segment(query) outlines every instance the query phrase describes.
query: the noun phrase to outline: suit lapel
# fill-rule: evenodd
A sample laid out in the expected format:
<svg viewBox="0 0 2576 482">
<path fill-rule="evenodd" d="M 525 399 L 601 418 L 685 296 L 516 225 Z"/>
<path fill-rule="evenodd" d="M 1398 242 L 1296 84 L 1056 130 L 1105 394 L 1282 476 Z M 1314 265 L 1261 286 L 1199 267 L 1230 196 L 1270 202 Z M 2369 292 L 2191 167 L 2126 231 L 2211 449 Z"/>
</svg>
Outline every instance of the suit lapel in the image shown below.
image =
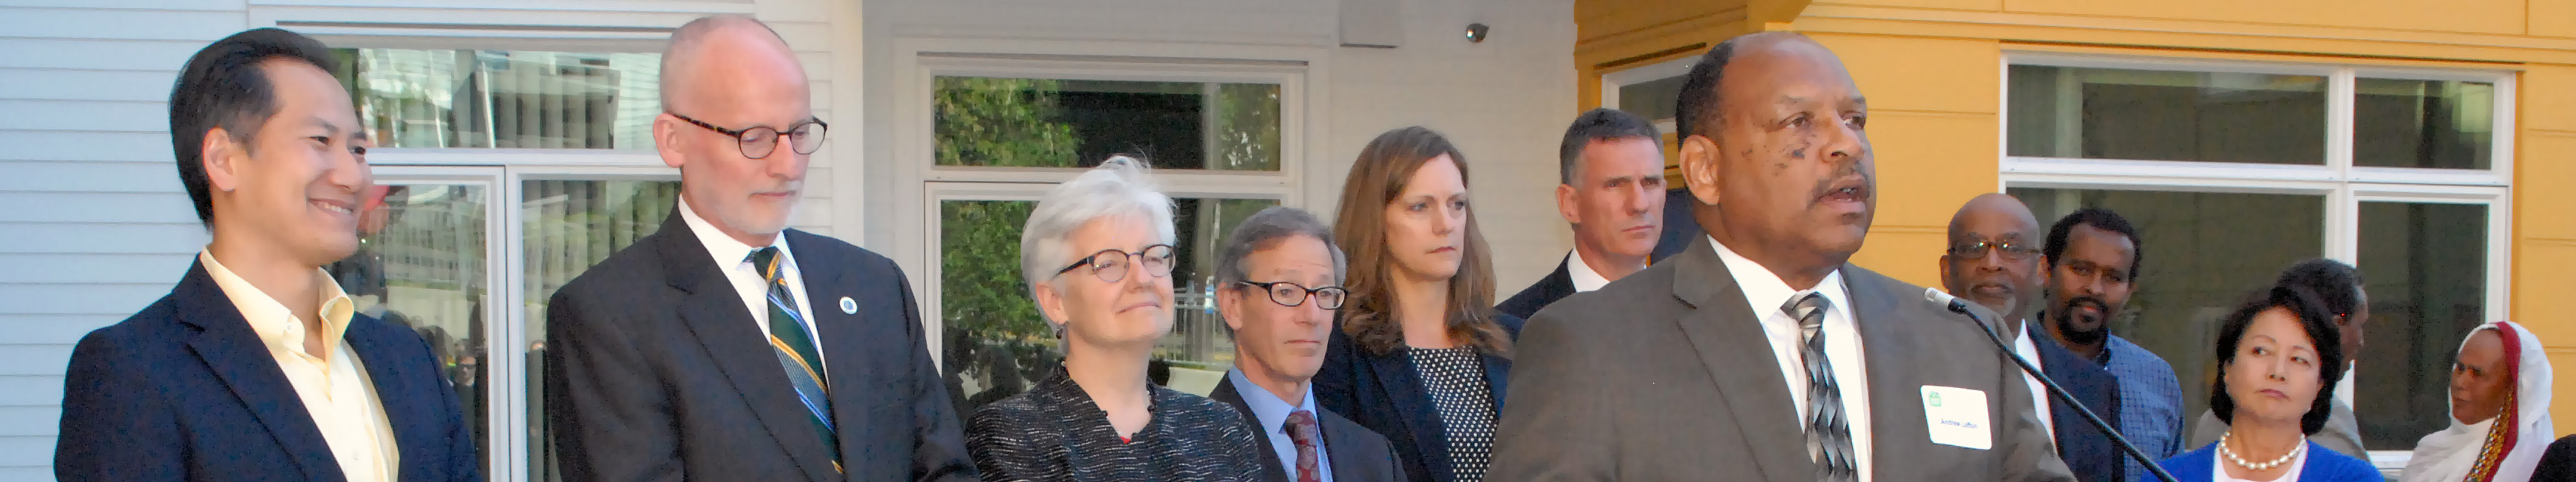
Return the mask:
<svg viewBox="0 0 2576 482">
<path fill-rule="evenodd" d="M 438 429 L 445 426 L 446 421 L 437 419 L 435 405 L 440 399 L 431 397 L 453 397 L 450 393 L 428 387 L 415 386 L 409 382 L 425 374 L 417 373 L 415 365 L 399 358 L 401 339 L 388 330 L 399 329 L 362 315 L 356 315 L 344 337 L 354 355 L 364 365 L 393 434 L 401 461 L 406 463 L 397 468 L 397 477 L 406 480 L 427 480 L 431 474 L 421 472 L 435 459 L 433 449 L 444 449 L 448 445 L 435 443 L 436 438 L 447 435 Z"/>
<path fill-rule="evenodd" d="M 882 300 L 865 297 L 881 291 L 857 290 L 858 280 L 846 276 L 850 271 L 835 252 L 809 240 L 813 235 L 790 229 L 782 233 L 793 251 L 792 258 L 805 285 L 805 303 L 810 312 L 805 314 L 814 326 L 817 351 L 823 355 L 823 369 L 839 445 L 843 450 L 839 457 L 846 466 L 852 459 L 848 448 L 863 446 L 876 435 L 870 416 L 873 407 L 892 406 L 889 390 L 868 388 L 889 386 L 879 376 L 884 369 L 875 354 L 863 348 L 871 337 L 870 330 L 891 324 L 870 322 L 860 314 L 873 313 L 878 304 L 900 304 L 900 300 Z M 852 299 L 851 305 L 858 313 L 844 312 L 840 299 Z"/>
<path fill-rule="evenodd" d="M 1265 468 L 1266 479 L 1275 482 L 1283 482 L 1287 480 L 1287 470 L 1275 454 L 1277 450 L 1260 420 L 1244 399 L 1242 393 L 1235 385 L 1230 375 L 1221 381 L 1208 397 L 1227 405 L 1237 411 L 1247 423 L 1260 450 L 1257 457 Z M 1332 446 L 1327 442 L 1326 446 L 1328 450 Z"/>
<path fill-rule="evenodd" d="M 267 347 L 201 265 L 193 266 L 179 288 L 180 321 L 202 330 L 186 343 L 258 419 L 309 480 L 335 481 L 345 478 L 313 418 Z"/>
<path fill-rule="evenodd" d="M 1398 351 L 1387 354 L 1367 357 L 1376 379 L 1395 407 L 1417 448 L 1428 459 L 1423 461 L 1437 481 L 1446 481 L 1454 479 L 1443 436 L 1444 428 L 1438 418 L 1438 413 L 1429 400 L 1406 352 Z"/>
<path fill-rule="evenodd" d="M 1318 410 L 1319 424 L 1323 433 L 1326 454 L 1332 465 L 1331 473 L 1336 481 L 1366 482 L 1378 480 L 1379 474 L 1389 471 L 1401 471 L 1390 464 L 1381 466 L 1379 461 L 1388 460 L 1388 454 L 1381 452 L 1361 452 L 1359 443 L 1364 437 L 1342 437 L 1366 429 L 1335 414 Z"/>
<path fill-rule="evenodd" d="M 678 315 L 750 407 L 754 414 L 812 481 L 820 482 L 833 479 L 831 462 L 793 393 L 784 371 L 740 297 L 683 220 L 676 209 L 655 236 L 671 277 L 668 284 L 685 292 Z"/>
<path fill-rule="evenodd" d="M 1920 299 L 1920 293 L 1905 293 L 1890 289 L 1901 284 L 1874 272 L 1846 263 L 1839 269 L 1851 299 L 1853 320 L 1862 341 L 1872 422 L 1873 462 L 1881 468 L 1900 467 L 1909 461 L 1927 460 L 1914 454 L 1925 448 L 1929 441 L 1928 420 L 1920 403 L 1922 380 L 1914 375 L 1920 370 L 1908 365 L 1921 359 L 1906 353 L 1926 323 L 1947 321 L 1906 318 L 1899 308 L 1900 300 Z M 1990 406 L 2001 406 L 2002 401 L 1992 398 L 1988 397 Z"/>
<path fill-rule="evenodd" d="M 1765 479 L 1772 482 L 1792 482 L 1812 479 L 1816 467 L 1801 443 L 1784 443 L 1778 436 L 1804 434 L 1795 406 L 1758 317 L 1745 301 L 1740 287 L 1704 236 L 1670 261 L 1687 264 L 1675 270 L 1674 295 L 1693 309 L 1689 316 L 1675 321 L 1696 350 L 1716 386 Z"/>
</svg>

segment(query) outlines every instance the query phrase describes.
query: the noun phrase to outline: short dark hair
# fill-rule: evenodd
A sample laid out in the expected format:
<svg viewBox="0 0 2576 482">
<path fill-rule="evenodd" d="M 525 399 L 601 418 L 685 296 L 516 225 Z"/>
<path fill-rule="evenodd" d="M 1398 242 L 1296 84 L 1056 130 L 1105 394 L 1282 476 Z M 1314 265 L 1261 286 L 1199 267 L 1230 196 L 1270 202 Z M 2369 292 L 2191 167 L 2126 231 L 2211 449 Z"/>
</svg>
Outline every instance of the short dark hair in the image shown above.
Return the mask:
<svg viewBox="0 0 2576 482">
<path fill-rule="evenodd" d="M 1660 150 L 1661 144 L 1660 133 L 1651 121 L 1635 114 L 1612 108 L 1603 107 L 1591 110 L 1579 115 L 1567 129 L 1562 139 L 1560 149 L 1560 172 L 1562 184 L 1571 185 L 1575 183 L 1577 165 L 1586 147 L 1593 142 L 1641 138 L 1654 142 Z"/>
<path fill-rule="evenodd" d="M 2261 313 L 2276 307 L 2288 309 L 2295 314 L 2318 354 L 2320 384 L 2311 407 L 2300 420 L 2303 434 L 2313 435 L 2320 431 L 2332 412 L 2333 391 L 2345 372 L 2337 367 L 2344 366 L 2346 354 L 2342 352 L 2340 332 L 2325 304 L 2314 292 L 2298 286 L 2280 285 L 2256 293 L 2223 320 L 2216 347 L 2216 354 L 2222 373 L 2212 381 L 2209 403 L 2212 411 L 2222 422 L 2231 423 L 2235 404 L 2228 394 L 2223 370 L 2233 362 L 2239 345 L 2254 318 Z"/>
<path fill-rule="evenodd" d="M 2350 315 L 2359 309 L 2363 299 L 2361 274 L 2355 268 L 2342 262 L 2330 259 L 2319 258 L 2303 261 L 2293 265 L 2281 274 L 2275 285 L 2303 287 L 2318 295 L 2332 315 L 2339 317 Z"/>
<path fill-rule="evenodd" d="M 1739 36 L 1719 43 L 1703 55 L 1687 74 L 1678 94 L 1675 119 L 1677 137 L 1685 139 L 1692 135 L 1715 136 L 1714 129 L 1722 123 L 1722 107 L 1718 90 L 1725 67 L 1731 60 L 1737 41 L 1745 37 Z"/>
<path fill-rule="evenodd" d="M 202 224 L 212 226 L 212 205 L 201 149 L 210 130 L 220 127 L 246 149 L 260 126 L 278 111 L 274 88 L 259 65 L 271 59 L 287 59 L 307 63 L 328 72 L 337 70 L 338 64 L 328 47 L 318 41 L 290 31 L 274 28 L 256 28 L 228 36 L 198 51 L 182 67 L 169 100 L 171 133 L 178 174 L 194 205 Z"/>
<path fill-rule="evenodd" d="M 2135 227 L 2127 220 L 2116 212 L 2101 208 L 2082 208 L 2060 219 L 2052 226 L 2045 240 L 2043 251 L 2050 269 L 2061 264 L 2061 256 L 2067 248 L 2068 238 L 2074 226 L 2081 225 L 2122 235 L 2133 243 L 2131 264 L 2129 270 L 2131 279 L 2135 279 L 2141 268 L 2144 250 L 2144 245 Z"/>
</svg>

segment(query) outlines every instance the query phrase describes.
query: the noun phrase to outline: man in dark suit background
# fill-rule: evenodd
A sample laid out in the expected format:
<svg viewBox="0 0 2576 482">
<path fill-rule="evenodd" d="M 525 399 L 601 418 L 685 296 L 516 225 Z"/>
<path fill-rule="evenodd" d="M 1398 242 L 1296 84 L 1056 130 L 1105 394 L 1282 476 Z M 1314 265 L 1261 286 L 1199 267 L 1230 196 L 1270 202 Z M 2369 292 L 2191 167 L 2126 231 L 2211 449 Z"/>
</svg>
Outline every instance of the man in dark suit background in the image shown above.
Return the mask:
<svg viewBox="0 0 2576 482">
<path fill-rule="evenodd" d="M 1386 437 L 1316 405 L 1310 381 L 1322 365 L 1335 313 L 1349 296 L 1341 286 L 1348 262 L 1332 240 L 1330 228 L 1305 210 L 1273 206 L 1244 219 L 1228 237 L 1218 256 L 1215 281 L 1220 288 L 1217 303 L 1236 347 L 1235 365 L 1209 396 L 1238 410 L 1257 436 L 1268 480 L 1309 482 L 1326 481 L 1361 482 L 1406 480 Z"/>
<path fill-rule="evenodd" d="M 1496 310 L 1526 319 L 1545 306 L 1574 293 L 1591 291 L 1648 266 L 1658 245 L 1667 195 L 1663 170 L 1664 160 L 1660 136 L 1652 122 L 1636 115 L 1612 108 L 1597 108 L 1578 116 L 1565 132 L 1560 145 L 1560 183 L 1555 192 L 1561 216 L 1572 225 L 1575 246 L 1556 270 L 1498 305 Z"/>
<path fill-rule="evenodd" d="M 347 92 L 331 74 L 336 63 L 323 43 L 283 30 L 263 27 L 229 36 L 196 53 L 183 67 L 171 98 L 171 129 L 179 176 L 212 240 L 171 293 L 123 322 L 93 331 L 78 343 L 68 366 L 53 475 L 65 481 L 200 480 L 313 480 L 482 481 L 474 437 L 428 345 L 409 329 L 356 313 L 351 299 L 322 267 L 351 255 L 358 246 L 358 207 L 373 178 L 362 156 L 369 143 Z"/>
<path fill-rule="evenodd" d="M 2116 430 L 2119 426 L 2118 379 L 2100 366 L 2066 349 L 2044 333 L 2034 337 L 2028 318 L 2038 311 L 2044 277 L 2040 227 L 2027 206 L 2009 195 L 1989 192 L 1971 199 L 1957 211 L 1947 227 L 1948 247 L 1939 264 L 1944 289 L 1997 313 L 1993 327 L 2014 345 L 2016 354 L 2040 367 L 2043 372 Z M 2104 431 L 2093 426 L 2070 406 L 2049 396 L 2038 378 L 2023 374 L 2041 422 L 2052 434 L 2057 453 L 2080 480 L 2087 482 L 2116 482 L 2124 479 L 2122 461 L 2126 456 Z"/>
<path fill-rule="evenodd" d="M 1871 226 L 1874 165 L 1866 135 L 1867 105 L 1839 59 L 1821 45 L 1792 33 L 1761 33 L 1728 40 L 1708 52 L 1687 76 L 1680 98 L 1681 166 L 1707 236 L 1684 252 L 1599 291 L 1572 296 L 1541 311 L 1521 336 L 1490 480 L 2034 481 L 2071 479 L 2035 416 L 2026 387 L 1976 324 L 1924 300 L 1925 290 L 1847 263 Z"/>
<path fill-rule="evenodd" d="M 682 173 L 682 200 L 658 231 L 608 258 L 559 290 L 548 303 L 546 403 L 566 479 L 575 481 L 712 480 L 810 481 L 973 480 L 958 420 L 934 369 L 907 280 L 891 260 L 841 241 L 787 228 L 807 171 L 808 155 L 820 147 L 827 126 L 812 115 L 806 72 L 783 40 L 755 19 L 720 15 L 691 22 L 677 30 L 662 60 L 663 113 L 653 123 L 660 157 Z"/>
</svg>

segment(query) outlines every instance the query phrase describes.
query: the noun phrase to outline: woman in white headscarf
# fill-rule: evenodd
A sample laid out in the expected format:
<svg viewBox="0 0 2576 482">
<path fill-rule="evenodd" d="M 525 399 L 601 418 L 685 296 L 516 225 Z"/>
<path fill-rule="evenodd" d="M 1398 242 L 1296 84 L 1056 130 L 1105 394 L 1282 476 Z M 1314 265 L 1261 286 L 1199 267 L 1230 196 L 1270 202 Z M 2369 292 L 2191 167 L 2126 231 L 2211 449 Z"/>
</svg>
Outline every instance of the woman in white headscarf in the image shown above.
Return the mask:
<svg viewBox="0 0 2576 482">
<path fill-rule="evenodd" d="M 2421 438 L 2399 481 L 2404 482 L 2521 482 L 2529 479 L 2551 441 L 2556 438 L 2548 411 L 2552 390 L 2552 372 L 2539 340 L 2522 326 L 2508 321 L 2482 325 L 2473 330 L 2463 343 L 2451 373 L 2449 427 Z"/>
</svg>

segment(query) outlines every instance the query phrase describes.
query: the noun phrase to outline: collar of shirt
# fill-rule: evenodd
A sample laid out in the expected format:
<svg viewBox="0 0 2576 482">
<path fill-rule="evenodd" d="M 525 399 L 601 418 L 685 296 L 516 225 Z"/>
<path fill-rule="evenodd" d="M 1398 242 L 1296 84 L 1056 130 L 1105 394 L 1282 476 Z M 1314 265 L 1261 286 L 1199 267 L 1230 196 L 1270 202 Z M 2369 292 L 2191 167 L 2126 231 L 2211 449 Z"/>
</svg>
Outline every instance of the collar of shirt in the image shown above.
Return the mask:
<svg viewBox="0 0 2576 482">
<path fill-rule="evenodd" d="M 303 320 L 297 319 L 287 307 L 237 275 L 212 256 L 210 249 L 200 252 L 199 260 L 213 279 L 243 316 L 257 335 L 274 350 L 282 349 L 326 361 L 343 345 L 342 339 L 354 314 L 354 304 L 332 277 L 318 267 L 313 269 L 322 293 L 322 302 L 317 311 L 325 329 L 324 338 L 333 342 L 323 344 L 324 353 L 308 353 L 305 349 L 306 328 Z"/>
<path fill-rule="evenodd" d="M 2052 408 L 2049 403 L 2050 397 L 2044 385 L 2031 373 L 2022 373 L 2031 394 L 2038 421 L 2051 437 L 2053 445 L 2055 433 Z M 2026 319 L 2015 337 L 2014 352 L 2035 367 L 2045 368 L 2044 362 L 2032 337 L 2031 324 Z"/>
<path fill-rule="evenodd" d="M 1592 267 L 1576 251 L 1570 251 L 1565 262 L 1571 283 L 1577 293 L 1594 291 L 1600 289 L 1613 281 L 1607 278 Z"/>
<path fill-rule="evenodd" d="M 1273 454 L 1291 479 L 1296 478 L 1297 454 L 1295 445 L 1286 428 L 1286 418 L 1295 411 L 1304 410 L 1312 413 L 1320 427 L 1322 414 L 1316 407 L 1311 386 L 1300 398 L 1300 402 L 1292 407 L 1266 388 L 1252 383 L 1238 367 L 1227 371 L 1226 377 L 1237 387 L 1247 407 L 1251 409 L 1254 422 L 1262 429 L 1261 434 L 1270 440 Z M 1320 480 L 1330 481 L 1330 462 L 1325 440 L 1317 440 L 1316 445 Z"/>
<path fill-rule="evenodd" d="M 684 197 L 677 206 L 685 223 L 735 288 L 766 337 L 770 321 L 766 301 L 768 289 L 766 279 L 749 256 L 758 248 L 743 243 L 724 233 L 693 210 Z M 811 318 L 810 300 L 806 300 L 802 288 L 801 272 L 782 232 L 767 246 L 779 249 L 780 275 L 789 285 L 791 294 L 796 295 L 800 312 Z M 813 334 L 811 323 L 804 327 Z"/>
<path fill-rule="evenodd" d="M 1711 237 L 1710 241 L 1747 299 L 1749 306 L 1766 320 L 1776 314 L 1787 320 L 1787 313 L 1780 309 L 1795 295 L 1810 291 L 1822 294 L 1831 305 L 1832 314 L 1847 320 L 1852 316 L 1848 292 L 1840 277 L 1839 269 L 1829 274 L 1809 290 L 1796 290 L 1767 268 L 1737 253 Z"/>
</svg>

